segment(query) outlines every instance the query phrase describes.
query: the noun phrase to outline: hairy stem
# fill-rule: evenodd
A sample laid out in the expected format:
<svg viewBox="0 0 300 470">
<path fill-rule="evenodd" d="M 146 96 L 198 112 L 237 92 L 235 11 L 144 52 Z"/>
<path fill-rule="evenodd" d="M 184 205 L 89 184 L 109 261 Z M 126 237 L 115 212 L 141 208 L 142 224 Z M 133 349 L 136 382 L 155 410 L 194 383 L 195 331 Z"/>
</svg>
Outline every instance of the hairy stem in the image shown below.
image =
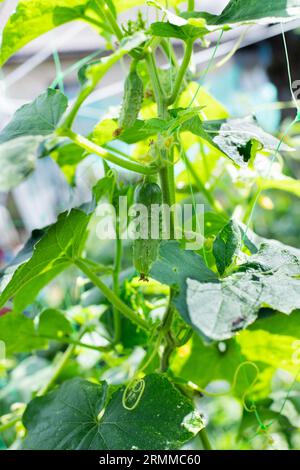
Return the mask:
<svg viewBox="0 0 300 470">
<path fill-rule="evenodd" d="M 114 269 L 113 276 L 113 290 L 116 296 L 119 297 L 120 293 L 119 277 L 120 273 L 122 258 L 122 241 L 120 237 L 120 227 L 119 220 L 117 220 L 116 229 L 115 257 Z M 113 309 L 114 327 L 114 342 L 116 345 L 119 341 L 121 336 L 121 323 L 120 312 L 114 305 Z M 119 218 L 119 213 L 118 216 Z"/>
<path fill-rule="evenodd" d="M 195 7 L 195 0 L 188 0 L 188 11 L 194 11 Z"/>
<path fill-rule="evenodd" d="M 198 436 L 199 434 L 200 439 L 204 449 L 207 450 L 213 450 L 213 448 L 210 442 L 207 432 L 205 428 L 204 428 L 199 432 Z"/>
<path fill-rule="evenodd" d="M 72 345 L 92 350 L 99 352 L 106 352 L 112 349 L 110 348 L 112 347 L 102 346 L 96 346 L 81 342 L 82 341 L 75 340 L 71 338 L 65 337 L 54 337 L 46 335 L 40 335 L 41 338 L 44 338 L 50 341 L 60 342 L 59 343 Z"/>
<path fill-rule="evenodd" d="M 130 308 L 121 300 L 118 297 L 111 289 L 107 287 L 105 283 L 94 273 L 90 269 L 86 262 L 82 259 L 78 259 L 74 262 L 80 270 L 90 279 L 93 284 L 99 288 L 110 303 L 121 313 L 131 321 L 141 328 L 145 330 L 149 330 L 148 324 L 145 320 L 140 317 Z"/>
<path fill-rule="evenodd" d="M 191 58 L 193 50 L 193 40 L 189 40 L 186 42 L 184 56 L 180 67 L 176 78 L 172 94 L 168 97 L 167 101 L 168 105 L 172 105 L 176 100 L 179 94 L 184 78 L 185 74 L 190 63 Z"/>
<path fill-rule="evenodd" d="M 79 146 L 84 149 L 91 153 L 95 154 L 107 161 L 115 164 L 125 169 L 138 173 L 146 175 L 154 174 L 158 171 L 152 168 L 141 165 L 132 161 L 126 160 L 106 151 L 105 148 L 99 146 L 85 137 L 75 133 L 70 130 L 65 129 L 61 131 L 60 135 L 63 135 L 67 137 Z"/>
<path fill-rule="evenodd" d="M 70 344 L 66 350 L 62 355 L 60 359 L 56 365 L 54 369 L 54 371 L 50 379 L 44 386 L 36 395 L 40 397 L 45 395 L 55 383 L 60 374 L 73 354 L 75 350 L 76 346 L 75 344 Z M 82 329 L 79 335 L 79 338 L 81 338 L 84 332 Z"/>
<path fill-rule="evenodd" d="M 150 78 L 153 88 L 155 98 L 157 105 L 158 110 L 158 114 L 163 120 L 166 116 L 167 109 L 165 103 L 165 98 L 162 89 L 157 71 L 157 68 L 155 62 L 153 53 L 148 53 L 146 56 L 146 62 Z"/>
<path fill-rule="evenodd" d="M 123 38 L 123 33 L 109 7 L 109 6 L 105 0 L 96 0 L 96 2 L 99 8 L 100 13 L 104 18 L 105 22 L 109 24 L 113 32 L 119 41 Z"/>
<path fill-rule="evenodd" d="M 15 416 L 9 421 L 1 425 L 0 423 L 0 433 L 1 433 L 12 427 L 19 422 L 22 418 L 22 416 Z"/>
</svg>

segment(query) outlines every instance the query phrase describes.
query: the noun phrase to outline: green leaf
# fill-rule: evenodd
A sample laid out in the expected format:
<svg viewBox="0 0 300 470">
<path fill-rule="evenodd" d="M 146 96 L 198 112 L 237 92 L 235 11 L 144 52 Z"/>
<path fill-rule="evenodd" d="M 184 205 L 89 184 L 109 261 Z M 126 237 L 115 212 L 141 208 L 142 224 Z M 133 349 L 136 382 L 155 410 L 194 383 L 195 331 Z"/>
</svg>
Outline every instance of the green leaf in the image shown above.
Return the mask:
<svg viewBox="0 0 300 470">
<path fill-rule="evenodd" d="M 15 11 L 8 21 L 3 31 L 2 41 L 0 53 L 0 65 L 4 64 L 9 58 L 29 42 L 54 28 L 67 22 L 82 18 L 84 15 L 89 13 L 93 5 L 93 1 L 81 0 L 20 0 Z M 92 14 L 95 15 L 94 9 Z"/>
<path fill-rule="evenodd" d="M 35 169 L 39 146 L 44 139 L 39 136 L 25 136 L 0 144 L 0 164 L 2 169 L 0 175 L 0 191 L 8 191 L 19 184 L 32 173 Z"/>
<path fill-rule="evenodd" d="M 267 311 L 265 316 L 261 316 L 254 324 L 249 327 L 249 331 L 263 330 L 276 335 L 281 335 L 293 337 L 300 340 L 300 311 L 296 310 L 289 316 L 283 314 L 278 312 L 274 314 Z"/>
<path fill-rule="evenodd" d="M 152 35 L 155 36 L 179 39 L 185 41 L 189 39 L 195 39 L 203 36 L 209 32 L 208 28 L 202 27 L 203 28 L 193 26 L 188 24 L 182 25 L 181 26 L 173 24 L 169 22 L 156 22 L 151 24 L 150 30 Z"/>
<path fill-rule="evenodd" d="M 294 310 L 300 307 L 300 251 L 274 241 L 269 241 L 262 244 L 257 254 L 251 256 L 243 265 L 239 266 L 238 271 L 218 282 L 210 283 L 201 282 L 189 277 L 187 281 L 186 299 L 188 310 L 189 321 L 195 329 L 210 338 L 218 340 L 227 339 L 233 336 L 237 331 L 245 328 L 256 320 L 259 310 L 263 307 L 267 307 L 289 315 Z"/>
<path fill-rule="evenodd" d="M 57 147 L 50 151 L 50 155 L 53 160 L 57 163 L 61 170 L 64 174 L 66 179 L 70 185 L 74 184 L 75 180 L 77 165 L 87 156 L 87 152 L 76 144 L 68 142 L 66 144 L 65 142 Z"/>
<path fill-rule="evenodd" d="M 231 266 L 233 262 L 241 247 L 241 232 L 239 226 L 232 219 L 221 231 L 216 238 L 214 242 L 213 249 L 213 253 L 216 260 L 216 264 L 220 275 L 223 275 L 226 269 Z"/>
<path fill-rule="evenodd" d="M 47 91 L 38 96 L 35 100 L 28 104 L 26 104 L 17 110 L 9 124 L 0 132 L 0 144 L 22 136 L 47 136 L 54 132 L 60 119 L 67 107 L 68 101 L 65 95 L 58 90 L 48 89 Z"/>
<path fill-rule="evenodd" d="M 53 309 L 48 309 L 43 311 L 39 319 L 38 325 L 36 328 L 34 320 L 21 313 L 12 312 L 0 318 L 0 341 L 4 341 L 6 348 L 6 354 L 10 356 L 17 353 L 28 352 L 47 348 L 49 340 L 59 338 L 73 334 L 73 330 L 70 323 L 65 317 L 63 313 Z"/>
<path fill-rule="evenodd" d="M 62 312 L 54 309 L 45 309 L 41 314 L 39 320 L 38 329 L 38 333 L 40 336 L 44 336 L 52 338 L 66 336 L 72 334 L 73 330 L 71 324 Z"/>
<path fill-rule="evenodd" d="M 206 388 L 211 382 L 223 380 L 232 385 L 235 379 L 236 372 L 241 364 L 245 361 L 245 356 L 242 355 L 239 344 L 233 339 L 226 342 L 205 344 L 202 338 L 195 333 L 189 343 L 178 350 L 172 360 L 171 367 L 174 374 L 182 379 L 195 384 L 202 388 Z M 251 376 L 256 373 L 253 367 L 245 367 L 245 370 L 238 374 L 233 392 L 237 396 L 242 397 L 252 380 Z"/>
<path fill-rule="evenodd" d="M 272 334 L 264 330 L 247 331 L 247 330 L 240 333 L 237 338 L 237 341 L 241 349 L 243 355 L 250 361 L 260 362 L 270 366 L 276 369 L 283 369 L 288 371 L 293 374 L 297 374 L 299 370 L 299 338 L 298 340 L 293 336 L 289 336 L 282 334 Z M 297 320 L 299 324 L 299 313 Z"/>
<path fill-rule="evenodd" d="M 186 281 L 188 277 L 190 277 L 200 282 L 217 282 L 216 276 L 205 264 L 203 260 L 199 255 L 192 251 L 181 249 L 179 243 L 175 241 L 169 241 L 161 243 L 158 260 L 154 264 L 151 271 L 150 276 L 155 279 L 164 284 L 174 287 L 178 292 L 174 300 L 174 302 L 179 312 L 185 321 L 191 324 L 191 321 L 188 312 L 186 300 Z"/>
<path fill-rule="evenodd" d="M 5 343 L 6 353 L 9 356 L 16 353 L 28 352 L 47 347 L 47 340 L 39 337 L 35 329 L 33 320 L 20 313 L 12 312 L 0 318 L 0 340 Z"/>
<path fill-rule="evenodd" d="M 296 179 L 281 174 L 281 175 L 277 177 L 272 176 L 270 179 L 258 177 L 256 181 L 258 186 L 264 191 L 269 189 L 273 189 L 287 192 L 292 194 L 300 198 L 300 181 Z"/>
<path fill-rule="evenodd" d="M 277 0 L 262 2 L 259 0 L 251 0 L 246 2 L 242 0 L 231 0 L 221 14 L 217 21 L 217 24 L 233 23 L 250 21 L 255 20 L 259 20 L 261 19 L 267 22 L 277 22 L 294 17 L 299 17 L 300 13 L 300 0 Z"/>
<path fill-rule="evenodd" d="M 56 90 L 49 89 L 39 96 L 32 102 L 23 106 L 17 110 L 9 124 L 0 132 L 0 163 L 3 169 L 0 176 L 0 191 L 7 191 L 22 182 L 35 168 L 40 146 L 47 136 L 54 131 L 62 115 L 66 109 L 68 104 L 67 99 L 62 93 Z"/>
<path fill-rule="evenodd" d="M 187 18 L 206 18 L 207 22 L 212 25 L 216 25 L 256 21 L 260 21 L 268 23 L 273 22 L 278 22 L 293 19 L 293 17 L 299 17 L 300 13 L 300 0 L 274 0 L 270 1 L 250 0 L 246 2 L 243 0 L 231 0 L 219 16 L 214 15 L 210 15 L 200 12 L 185 13 L 183 16 Z"/>
<path fill-rule="evenodd" d="M 74 258 L 79 257 L 87 235 L 88 225 L 96 203 L 103 195 L 111 190 L 112 184 L 112 178 L 106 177 L 99 181 L 94 190 L 94 200 L 92 204 L 88 204 L 81 207 L 73 209 L 69 212 L 65 212 L 59 215 L 57 222 L 43 229 L 33 232 L 32 236 L 17 256 L 12 262 L 4 271 L 0 280 L 0 306 L 4 305 L 10 298 L 14 297 L 14 304 L 16 309 L 21 310 L 33 301 L 40 290 L 61 272 L 71 265 Z"/>
<path fill-rule="evenodd" d="M 111 395 L 111 390 L 105 382 L 98 385 L 79 378 L 66 382 L 59 388 L 41 398 L 35 398 L 28 406 L 25 412 L 23 421 L 28 433 L 24 445 L 25 449 L 44 450 L 48 449 L 57 450 L 125 450 L 140 449 L 145 450 L 168 449 L 178 449 L 187 441 L 203 426 L 200 417 L 193 433 L 188 425 L 189 418 L 193 416 L 193 407 L 189 400 L 179 393 L 165 377 L 157 374 L 146 376 L 144 392 L 136 408 L 130 411 L 124 408 L 122 402 L 123 389 L 117 391 Z"/>
<path fill-rule="evenodd" d="M 240 119 L 227 119 L 211 121 L 202 121 L 199 117 L 199 110 L 191 108 L 191 110 L 177 109 L 171 110 L 171 117 L 167 120 L 163 120 L 154 118 L 145 121 L 137 120 L 133 127 L 127 131 L 123 132 L 118 138 L 123 141 L 130 144 L 152 137 L 163 131 L 175 132 L 179 129 L 182 133 L 188 131 L 204 140 L 228 157 L 237 165 L 241 167 L 247 167 L 251 159 L 255 157 L 257 151 L 263 149 L 269 152 L 274 152 L 278 150 L 280 141 L 260 128 L 254 119 L 251 117 Z M 280 146 L 280 150 L 285 151 L 292 151 L 292 149 L 283 142 Z"/>
<path fill-rule="evenodd" d="M 101 121 L 93 128 L 92 141 L 101 146 L 114 139 L 114 133 L 118 128 L 118 124 L 116 120 L 110 119 L 105 119 Z"/>
<path fill-rule="evenodd" d="M 216 121 L 209 121 L 203 122 L 203 128 L 209 135 L 214 145 L 216 146 L 236 164 L 241 167 L 246 167 L 251 159 L 256 153 L 258 149 L 263 149 L 272 152 L 277 151 L 280 145 L 280 150 L 285 151 L 292 151 L 290 147 L 283 143 L 281 145 L 279 140 L 261 129 L 251 116 L 246 118 L 232 119 Z"/>
</svg>

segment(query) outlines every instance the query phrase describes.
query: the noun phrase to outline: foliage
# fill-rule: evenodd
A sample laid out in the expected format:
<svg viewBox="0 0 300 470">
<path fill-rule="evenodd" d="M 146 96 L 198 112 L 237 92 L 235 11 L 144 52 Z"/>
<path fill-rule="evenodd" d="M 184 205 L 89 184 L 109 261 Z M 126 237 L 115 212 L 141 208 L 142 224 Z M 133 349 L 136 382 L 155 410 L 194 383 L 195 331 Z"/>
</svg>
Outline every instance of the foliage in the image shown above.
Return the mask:
<svg viewBox="0 0 300 470">
<path fill-rule="evenodd" d="M 49 88 L 32 102 L 20 108 L 0 133 L 0 191 L 11 190 L 34 172 L 37 160 L 49 156 L 56 162 L 72 185 L 76 184 L 76 166 L 90 155 L 101 157 L 104 176 L 92 188 L 90 201 L 59 214 L 56 222 L 33 233 L 22 249 L 2 272 L 0 281 L 0 323 L 0 340 L 5 342 L 8 359 L 0 369 L 5 384 L 0 393 L 0 433 L 8 448 L 18 441 L 24 449 L 91 449 L 95 450 L 178 449 L 198 435 L 203 447 L 210 448 L 207 431 L 216 427 L 215 411 L 223 401 L 240 410 L 238 436 L 246 447 L 249 430 L 269 432 L 274 428 L 284 434 L 290 443 L 291 431 L 298 426 L 297 404 L 290 400 L 287 410 L 280 406 L 283 389 L 274 390 L 274 383 L 282 373 L 296 374 L 299 363 L 300 250 L 283 243 L 257 235 L 252 231 L 254 207 L 261 202 L 262 191 L 271 189 L 299 198 L 300 182 L 285 171 L 280 154 L 292 156 L 293 142 L 267 133 L 254 117 L 235 118 L 204 88 L 190 68 L 195 43 L 205 46 L 212 32 L 223 33 L 244 23 L 286 21 L 300 15 L 300 0 L 276 0 L 272 2 L 231 0 L 219 16 L 195 11 L 191 1 L 187 12 L 177 0 L 168 3 L 172 11 L 164 7 L 165 2 L 148 1 L 147 9 L 155 9 L 157 21 L 148 25 L 141 12 L 126 25 L 121 24 L 119 14 L 128 8 L 144 5 L 142 1 L 94 0 L 21 0 L 4 28 L 0 51 L 1 65 L 32 40 L 61 25 L 76 20 L 86 21 L 104 40 L 110 53 L 106 57 L 85 63 L 78 72 L 78 93 L 71 106 L 62 91 Z M 201 233 L 202 245 L 190 250 L 187 245 L 200 230 L 199 213 L 191 216 L 192 229 L 176 237 L 178 220 L 171 210 L 169 239 L 149 240 L 152 214 L 141 219 L 147 236 L 129 244 L 121 237 L 129 222 L 122 226 L 119 196 L 127 197 L 127 213 L 132 209 L 135 199 L 149 206 L 162 200 L 167 209 L 176 204 L 204 202 L 204 221 Z M 74 123 L 82 106 L 111 68 L 125 58 L 130 62 L 120 114 L 104 116 L 87 136 L 74 132 Z M 98 213 L 109 202 L 117 211 L 114 239 L 107 243 L 96 239 Z M 55 307 L 49 299 L 60 282 L 64 287 L 64 300 Z M 182 41 L 184 52 L 182 60 L 178 61 L 172 39 Z M 170 67 L 160 68 L 156 54 L 159 47 Z M 12 387 L 23 405 L 12 409 Z M 207 404 L 206 395 L 211 397 L 212 409 Z M 225 391 L 219 381 L 228 383 Z M 12 361 L 19 361 L 13 372 Z"/>
</svg>

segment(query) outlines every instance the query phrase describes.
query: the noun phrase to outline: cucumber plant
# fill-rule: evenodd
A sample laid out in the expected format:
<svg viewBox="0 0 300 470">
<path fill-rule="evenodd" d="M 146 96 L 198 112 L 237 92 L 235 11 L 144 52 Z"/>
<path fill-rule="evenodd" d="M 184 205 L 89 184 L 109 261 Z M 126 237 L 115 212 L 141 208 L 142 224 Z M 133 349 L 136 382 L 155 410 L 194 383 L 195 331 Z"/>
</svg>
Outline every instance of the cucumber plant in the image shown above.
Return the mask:
<svg viewBox="0 0 300 470">
<path fill-rule="evenodd" d="M 127 25 L 120 18 L 128 2 L 110 0 L 21 0 L 2 31 L 0 61 L 4 71 L 7 60 L 31 41 L 58 26 L 76 20 L 87 22 L 105 42 L 110 53 L 99 59 L 81 61 L 78 73 L 78 92 L 72 103 L 54 84 L 16 112 L 0 133 L 0 191 L 10 191 L 35 171 L 37 161 L 47 156 L 55 161 L 70 184 L 76 184 L 76 167 L 90 155 L 97 155 L 103 164 L 103 177 L 94 183 L 90 201 L 59 214 L 56 222 L 34 232 L 19 253 L 2 272 L 0 280 L 0 341 L 5 345 L 7 359 L 0 364 L 4 384 L 0 393 L 0 436 L 6 448 L 124 450 L 178 449 L 191 440 L 195 448 L 227 448 L 214 410 L 232 403 L 239 411 L 236 439 L 228 444 L 235 448 L 272 447 L 272 434 L 280 433 L 291 447 L 297 419 L 289 410 L 298 406 L 285 393 L 284 387 L 274 392 L 272 385 L 279 368 L 296 377 L 299 365 L 300 249 L 255 234 L 255 209 L 267 189 L 276 189 L 300 197 L 299 180 L 285 175 L 281 157 L 293 150 L 293 139 L 287 135 L 272 136 L 260 127 L 255 117 L 231 118 L 225 108 L 205 89 L 204 82 L 214 64 L 215 51 L 229 30 L 258 23 L 282 23 L 300 16 L 300 1 L 230 0 L 219 16 L 197 10 L 194 1 L 131 1 L 129 5 L 142 8 L 140 13 L 133 12 Z M 121 196 L 126 199 L 128 213 L 136 202 L 150 209 L 154 204 L 167 207 L 200 201 L 204 204 L 204 227 L 201 233 L 203 243 L 194 250 L 188 249 L 189 233 L 176 237 L 178 220 L 171 209 L 169 237 L 161 238 L 160 217 L 158 238 L 152 237 L 153 216 L 151 210 L 139 219 L 145 235 L 128 242 L 123 236 L 130 223 L 121 221 Z M 104 78 L 121 60 L 127 69 L 121 106 L 102 118 L 86 136 L 75 130 L 77 117 Z M 106 244 L 97 238 L 97 212 L 107 202 L 116 210 L 112 257 Z M 195 45 L 205 47 L 214 35 L 217 39 L 209 64 L 201 70 L 200 80 L 191 67 Z M 61 301 L 53 303 L 54 285 L 64 289 Z M 148 23 L 145 8 L 155 12 L 156 21 Z M 198 213 L 192 215 L 193 233 L 199 229 Z M 220 381 L 228 382 L 228 388 L 209 387 Z M 25 394 L 18 376 L 26 378 L 27 389 Z M 183 58 L 175 46 L 175 41 L 183 45 Z M 300 121 L 298 110 L 293 125 Z"/>
</svg>

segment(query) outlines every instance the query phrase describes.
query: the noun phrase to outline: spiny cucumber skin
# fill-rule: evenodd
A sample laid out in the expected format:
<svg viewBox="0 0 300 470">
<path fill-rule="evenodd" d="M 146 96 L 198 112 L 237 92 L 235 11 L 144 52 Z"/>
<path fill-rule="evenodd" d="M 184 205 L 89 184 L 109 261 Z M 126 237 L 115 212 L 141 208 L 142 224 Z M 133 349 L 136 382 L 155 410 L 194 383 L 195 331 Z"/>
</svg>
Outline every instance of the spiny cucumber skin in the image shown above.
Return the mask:
<svg viewBox="0 0 300 470">
<path fill-rule="evenodd" d="M 159 251 L 160 239 L 151 239 L 151 207 L 153 204 L 162 205 L 162 195 L 161 188 L 155 183 L 151 183 L 145 182 L 136 187 L 134 200 L 136 204 L 144 204 L 148 209 L 147 221 L 148 225 L 148 239 L 136 239 L 133 243 L 133 260 L 135 268 L 140 274 L 142 280 L 146 280 L 153 264 L 157 259 Z M 161 233 L 161 226 L 160 231 Z"/>
<path fill-rule="evenodd" d="M 143 83 L 141 79 L 136 71 L 131 71 L 127 77 L 125 83 L 124 90 L 124 94 L 120 117 L 119 120 L 119 127 L 124 129 L 132 127 L 135 122 L 137 118 L 142 105 L 143 97 Z"/>
<path fill-rule="evenodd" d="M 148 240 L 138 239 L 134 241 L 133 248 L 133 252 L 134 266 L 136 270 L 140 273 L 141 280 L 147 280 L 150 271 L 153 264 L 156 260 L 158 256 L 159 250 L 160 240 Z"/>
</svg>

